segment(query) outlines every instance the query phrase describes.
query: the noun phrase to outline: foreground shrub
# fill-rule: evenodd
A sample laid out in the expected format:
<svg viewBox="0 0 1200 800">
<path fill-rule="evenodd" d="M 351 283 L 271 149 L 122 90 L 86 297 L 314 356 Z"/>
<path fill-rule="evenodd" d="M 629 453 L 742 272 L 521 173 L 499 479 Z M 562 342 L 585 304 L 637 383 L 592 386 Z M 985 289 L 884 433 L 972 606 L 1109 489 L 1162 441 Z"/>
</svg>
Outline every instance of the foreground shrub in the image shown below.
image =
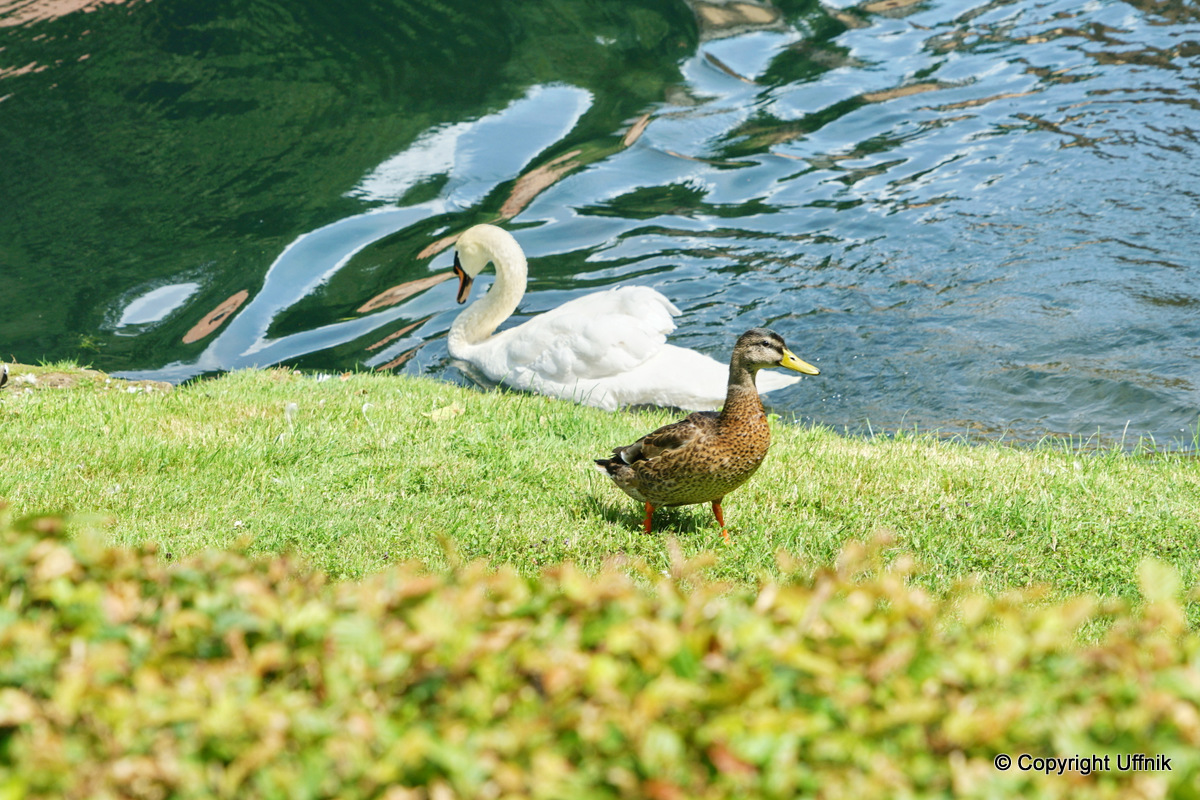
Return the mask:
<svg viewBox="0 0 1200 800">
<path fill-rule="evenodd" d="M 1086 599 L 1045 603 L 1035 591 L 990 598 L 965 585 L 938 599 L 909 584 L 907 565 L 882 566 L 875 551 L 851 545 L 835 570 L 764 585 L 757 593 L 725 592 L 679 562 L 672 577 L 606 571 L 593 577 L 564 566 L 533 580 L 471 564 L 434 576 L 408 564 L 355 583 L 331 584 L 290 562 L 211 553 L 168 565 L 152 549 L 111 549 L 83 535 L 69 538 L 54 518 L 0 524 L 0 798 L 558 798 L 1189 797 L 1196 796 L 1200 761 L 1198 640 L 1184 625 L 1173 572 L 1149 562 L 1141 569 L 1148 600 L 1136 610 Z M 1030 758 L 1107 757 L 1109 769 L 1036 772 Z M 1156 770 L 1118 768 L 1132 753 L 1170 758 Z M 1097 644 L 1080 643 L 1078 628 L 1111 623 Z M 1014 759 L 1007 772 L 993 764 L 1000 753 Z"/>
</svg>

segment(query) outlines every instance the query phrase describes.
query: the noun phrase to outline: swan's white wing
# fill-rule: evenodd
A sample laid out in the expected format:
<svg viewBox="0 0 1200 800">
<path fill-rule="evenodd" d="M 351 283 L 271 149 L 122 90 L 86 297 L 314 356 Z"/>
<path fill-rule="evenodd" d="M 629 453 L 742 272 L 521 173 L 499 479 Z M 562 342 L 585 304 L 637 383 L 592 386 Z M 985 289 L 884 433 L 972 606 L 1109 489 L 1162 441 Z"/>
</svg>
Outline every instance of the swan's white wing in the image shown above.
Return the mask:
<svg viewBox="0 0 1200 800">
<path fill-rule="evenodd" d="M 717 410 L 722 404 L 726 394 L 729 367 L 708 356 L 695 351 L 666 344 L 651 358 L 635 369 L 621 376 L 619 381 L 608 381 L 609 395 L 616 406 L 643 405 L 670 406 L 691 410 Z"/>
<path fill-rule="evenodd" d="M 617 406 L 638 405 L 673 406 L 690 410 L 717 410 L 724 404 L 728 386 L 729 365 L 695 351 L 666 344 L 652 357 L 635 369 L 623 374 L 619 378 L 598 382 L 598 387 L 607 390 L 607 397 Z M 788 386 L 800 380 L 799 375 L 791 376 L 765 369 L 758 372 L 756 381 L 759 391 L 763 393 Z"/>
<path fill-rule="evenodd" d="M 509 368 L 513 370 L 529 369 L 544 381 L 568 385 L 582 381 L 612 378 L 630 372 L 653 357 L 662 349 L 668 335 L 675 327 L 672 317 L 681 313 L 665 296 L 653 289 L 634 286 L 598 292 L 565 303 L 495 337 L 506 353 Z"/>
</svg>

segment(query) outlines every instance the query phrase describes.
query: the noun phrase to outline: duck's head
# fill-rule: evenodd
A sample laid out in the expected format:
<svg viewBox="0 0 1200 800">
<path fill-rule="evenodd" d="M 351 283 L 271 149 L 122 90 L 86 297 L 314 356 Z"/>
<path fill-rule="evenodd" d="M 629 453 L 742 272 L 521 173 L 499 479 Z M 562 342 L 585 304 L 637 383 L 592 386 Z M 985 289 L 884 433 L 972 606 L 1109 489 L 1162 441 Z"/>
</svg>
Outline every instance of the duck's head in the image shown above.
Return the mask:
<svg viewBox="0 0 1200 800">
<path fill-rule="evenodd" d="M 733 352 L 732 363 L 743 367 L 753 372 L 763 368 L 781 367 L 810 375 L 821 374 L 817 368 L 800 359 L 786 347 L 783 338 L 778 334 L 765 328 L 756 328 L 743 333 L 738 339 Z"/>
<path fill-rule="evenodd" d="M 515 248 L 516 252 L 521 253 L 515 240 L 508 232 L 496 226 L 481 223 L 468 229 L 458 238 L 455 248 L 454 273 L 459 281 L 457 300 L 459 304 L 466 303 L 473 280 L 488 264 L 497 258 L 498 254 Z"/>
</svg>

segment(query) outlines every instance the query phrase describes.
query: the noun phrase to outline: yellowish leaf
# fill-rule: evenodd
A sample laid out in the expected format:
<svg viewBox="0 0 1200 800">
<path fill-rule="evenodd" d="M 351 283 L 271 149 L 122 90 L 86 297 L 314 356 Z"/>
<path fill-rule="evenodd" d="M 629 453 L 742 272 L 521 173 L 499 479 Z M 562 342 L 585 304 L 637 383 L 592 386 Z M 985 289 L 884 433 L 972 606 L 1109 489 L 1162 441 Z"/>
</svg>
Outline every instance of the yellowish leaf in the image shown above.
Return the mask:
<svg viewBox="0 0 1200 800">
<path fill-rule="evenodd" d="M 422 412 L 424 417 L 425 416 L 436 422 L 443 422 L 463 414 L 465 410 L 459 403 L 453 403 L 450 405 L 438 408 L 430 412 Z"/>
</svg>

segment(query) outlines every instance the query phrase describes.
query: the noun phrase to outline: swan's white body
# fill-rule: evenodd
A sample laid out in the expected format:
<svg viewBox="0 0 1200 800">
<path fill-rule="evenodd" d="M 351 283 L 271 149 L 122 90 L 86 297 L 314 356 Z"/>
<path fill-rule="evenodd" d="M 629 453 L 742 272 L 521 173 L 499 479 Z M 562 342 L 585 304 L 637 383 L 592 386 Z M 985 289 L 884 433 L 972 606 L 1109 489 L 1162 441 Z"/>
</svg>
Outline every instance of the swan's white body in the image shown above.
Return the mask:
<svg viewBox="0 0 1200 800">
<path fill-rule="evenodd" d="M 492 335 L 496 328 L 515 311 L 526 289 L 527 261 L 515 238 L 501 228 L 480 224 L 465 231 L 457 242 L 456 272 L 460 272 L 459 302 L 464 302 L 471 280 L 490 262 L 495 264 L 496 280 L 488 293 L 459 314 L 448 335 L 449 354 L 477 366 L 490 380 L 608 410 L 631 405 L 671 406 L 692 410 L 715 410 L 724 403 L 730 367 L 698 352 L 666 344 L 666 336 L 676 327 L 672 318 L 681 312 L 661 293 L 645 286 L 620 287 L 579 297 L 515 327 Z M 759 371 L 759 390 L 764 392 L 794 384 L 800 378 Z"/>
</svg>

